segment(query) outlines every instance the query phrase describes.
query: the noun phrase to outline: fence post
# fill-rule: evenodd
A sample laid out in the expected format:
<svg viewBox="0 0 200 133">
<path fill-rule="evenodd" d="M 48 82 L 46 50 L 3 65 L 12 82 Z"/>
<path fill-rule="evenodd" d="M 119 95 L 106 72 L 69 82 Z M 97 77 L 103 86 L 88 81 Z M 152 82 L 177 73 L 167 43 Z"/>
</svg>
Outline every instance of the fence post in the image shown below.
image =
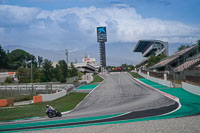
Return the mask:
<svg viewBox="0 0 200 133">
<path fill-rule="evenodd" d="M 150 75 L 148 71 L 147 70 L 147 75 L 149 78 Z"/>
<path fill-rule="evenodd" d="M 11 88 L 10 86 L 11 92 L 10 95 L 11 93 L 10 97 L 12 97 L 13 92 L 12 87 Z"/>
<path fill-rule="evenodd" d="M 164 80 L 167 81 L 167 74 L 164 74 Z"/>
<path fill-rule="evenodd" d="M 138 73 L 141 73 L 141 69 L 139 69 Z"/>
<path fill-rule="evenodd" d="M 50 85 L 51 89 L 51 94 L 53 90 L 52 86 L 52 82 Z"/>
</svg>

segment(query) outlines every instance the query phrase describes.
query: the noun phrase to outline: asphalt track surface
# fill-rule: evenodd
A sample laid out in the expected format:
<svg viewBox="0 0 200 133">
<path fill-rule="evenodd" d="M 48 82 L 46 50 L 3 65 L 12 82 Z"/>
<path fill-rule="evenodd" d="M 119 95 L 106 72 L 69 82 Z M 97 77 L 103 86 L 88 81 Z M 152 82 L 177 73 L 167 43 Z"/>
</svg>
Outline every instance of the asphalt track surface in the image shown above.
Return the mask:
<svg viewBox="0 0 200 133">
<path fill-rule="evenodd" d="M 113 121 L 117 121 L 130 119 L 141 118 L 152 116 L 161 115 L 172 111 L 178 108 L 178 103 L 154 90 L 143 85 L 134 80 L 128 73 L 114 73 L 107 75 L 102 75 L 105 80 L 94 90 L 71 112 L 67 114 L 60 118 L 55 118 L 51 119 L 47 118 L 41 118 L 30 120 L 26 120 L 9 122 L 5 123 L 0 123 L 0 125 L 4 124 L 8 124 L 23 123 L 32 122 L 51 121 L 61 119 L 67 119 L 87 117 L 107 115 L 114 114 L 123 113 L 123 115 L 118 116 L 110 118 L 96 120 L 88 121 L 84 121 L 72 123 L 66 123 L 51 125 L 44 125 L 28 127 L 13 128 L 7 129 L 0 129 L 0 131 L 12 131 L 16 130 L 35 129 L 53 127 L 58 127 L 76 125 L 88 124 L 106 122 Z"/>
</svg>

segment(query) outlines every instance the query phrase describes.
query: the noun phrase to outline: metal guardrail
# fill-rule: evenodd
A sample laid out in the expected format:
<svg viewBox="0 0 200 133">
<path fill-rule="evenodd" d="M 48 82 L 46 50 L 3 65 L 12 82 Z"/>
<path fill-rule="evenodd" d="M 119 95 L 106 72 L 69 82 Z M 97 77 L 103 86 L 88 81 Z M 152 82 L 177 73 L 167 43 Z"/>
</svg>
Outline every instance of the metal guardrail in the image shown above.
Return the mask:
<svg viewBox="0 0 200 133">
<path fill-rule="evenodd" d="M 152 78 L 153 77 L 161 79 L 164 79 L 164 73 L 153 72 L 149 72 L 149 74 Z"/>
<path fill-rule="evenodd" d="M 47 94 L 56 92 L 56 90 L 64 90 L 71 91 L 74 87 L 74 85 L 72 84 L 55 84 L 47 83 L 45 84 L 26 84 L 10 85 L 0 85 L 0 99 L 6 97 L 7 97 L 11 98 L 15 96 L 26 95 L 32 95 L 43 94 Z"/>
</svg>

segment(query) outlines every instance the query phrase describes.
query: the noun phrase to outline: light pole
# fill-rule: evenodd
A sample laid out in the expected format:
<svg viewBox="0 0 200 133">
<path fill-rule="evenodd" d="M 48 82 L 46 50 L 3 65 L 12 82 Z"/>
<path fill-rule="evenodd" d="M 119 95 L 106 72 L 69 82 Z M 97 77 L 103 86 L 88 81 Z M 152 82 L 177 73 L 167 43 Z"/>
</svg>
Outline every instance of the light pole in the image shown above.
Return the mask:
<svg viewBox="0 0 200 133">
<path fill-rule="evenodd" d="M 67 65 L 68 63 L 68 53 L 69 55 L 68 49 L 65 49 L 66 61 Z"/>
<path fill-rule="evenodd" d="M 33 84 L 33 80 L 32 67 L 32 60 L 31 62 L 31 84 Z"/>
<path fill-rule="evenodd" d="M 28 61 L 31 63 L 31 82 L 32 94 L 34 94 L 33 81 L 33 74 L 32 70 L 33 72 L 32 67 L 32 61 Z"/>
</svg>

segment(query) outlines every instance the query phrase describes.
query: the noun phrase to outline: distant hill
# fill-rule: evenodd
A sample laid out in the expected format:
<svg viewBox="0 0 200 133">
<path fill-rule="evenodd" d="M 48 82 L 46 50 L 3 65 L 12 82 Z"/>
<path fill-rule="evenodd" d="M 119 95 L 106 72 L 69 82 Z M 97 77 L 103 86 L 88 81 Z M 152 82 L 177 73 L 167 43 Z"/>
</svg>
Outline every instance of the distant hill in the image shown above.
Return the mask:
<svg viewBox="0 0 200 133">
<path fill-rule="evenodd" d="M 106 53 L 107 65 L 120 65 L 124 63 L 135 65 L 143 60 L 141 53 L 133 53 L 133 50 L 136 44 L 137 43 L 111 43 L 107 42 L 106 45 Z M 27 46 L 13 45 L 9 45 L 7 46 L 3 46 L 4 49 L 7 50 L 11 51 L 17 49 L 22 49 L 36 56 L 37 57 L 38 55 L 43 57 L 44 58 L 49 59 L 54 62 L 62 59 L 66 60 L 65 51 L 65 49 L 61 50 L 57 50 L 51 49 L 52 50 L 47 49 L 35 48 L 31 48 Z M 96 58 L 97 62 L 99 62 L 99 44 L 98 43 L 91 45 L 83 50 L 71 50 L 71 52 L 69 47 L 69 61 L 72 62 L 76 61 L 81 62 L 83 55 L 90 55 L 90 57 L 92 57 Z M 174 44 L 170 43 L 169 46 L 169 53 L 170 55 L 173 54 L 182 43 L 178 43 Z M 82 48 L 78 48 L 76 49 L 80 49 Z"/>
<path fill-rule="evenodd" d="M 23 46 L 17 45 L 11 45 L 3 47 L 6 51 L 7 50 L 11 51 L 17 49 L 22 49 L 32 54 L 37 57 L 38 56 L 42 56 L 42 57 L 50 60 L 54 62 L 55 61 L 61 60 L 64 59 L 65 61 L 66 57 L 65 54 L 65 50 L 51 50 L 45 49 L 35 48 L 31 48 Z M 75 52 L 71 52 L 69 55 L 71 59 L 71 61 L 75 61 L 76 58 L 82 58 L 82 55 L 79 56 L 79 53 L 81 52 L 77 51 L 73 51 Z M 72 55 L 73 57 L 73 58 L 71 57 Z"/>
<path fill-rule="evenodd" d="M 106 43 L 106 51 L 107 61 L 107 65 L 120 65 L 123 63 L 131 64 L 135 64 L 139 62 L 142 58 L 141 54 L 137 53 L 133 53 L 133 49 L 135 46 L 135 44 L 131 43 Z M 9 45 L 7 46 L 3 46 L 4 49 L 7 50 L 11 51 L 17 49 L 22 49 L 32 54 L 37 57 L 38 55 L 43 57 L 49 59 L 54 62 L 62 59 L 66 60 L 65 52 L 64 48 L 63 50 L 52 50 L 36 48 L 31 48 L 27 46 L 13 45 Z M 81 62 L 84 52 L 86 56 L 87 55 L 90 55 L 90 57 L 94 57 L 99 63 L 99 44 L 94 44 L 90 46 L 83 50 L 77 50 L 70 51 L 69 56 L 69 60 L 70 62 L 74 62 L 76 60 L 79 62 Z"/>
</svg>

